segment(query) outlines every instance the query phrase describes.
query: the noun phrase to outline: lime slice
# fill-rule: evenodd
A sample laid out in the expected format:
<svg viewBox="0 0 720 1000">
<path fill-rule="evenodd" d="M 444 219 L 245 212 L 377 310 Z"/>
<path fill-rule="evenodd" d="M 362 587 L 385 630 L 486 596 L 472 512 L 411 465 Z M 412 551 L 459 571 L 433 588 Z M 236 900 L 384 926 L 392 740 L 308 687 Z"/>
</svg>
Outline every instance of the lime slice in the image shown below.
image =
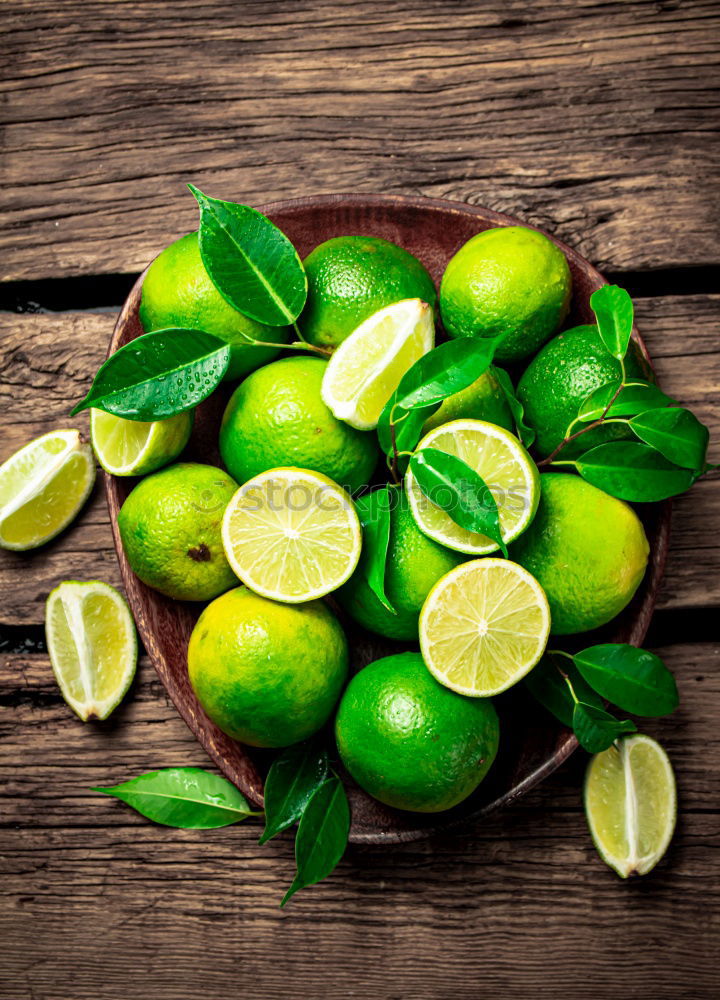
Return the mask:
<svg viewBox="0 0 720 1000">
<path fill-rule="evenodd" d="M 433 312 L 431 306 L 419 299 L 406 299 L 379 310 L 367 319 L 344 340 L 332 355 L 324 374 L 321 393 L 322 399 L 336 417 L 361 430 L 371 430 L 376 427 L 381 413 L 403 376 L 411 366 L 434 346 Z"/>
<path fill-rule="evenodd" d="M 42 545 L 58 534 L 75 518 L 91 491 L 95 478 L 95 466 L 91 448 L 77 430 L 60 430 L 48 433 L 32 441 L 14 454 L 0 468 L 0 547 L 15 550 L 27 550 Z"/>
<path fill-rule="evenodd" d="M 461 694 L 476 697 L 490 697 L 504 691 L 522 679 L 540 659 L 545 649 L 550 629 L 550 611 L 544 592 L 534 577 L 516 563 L 496 558 L 484 558 L 463 563 L 441 578 L 430 592 L 420 613 L 419 632 L 422 655 L 430 671 L 440 683 Z"/>
<path fill-rule="evenodd" d="M 100 581 L 83 582 L 65 581 L 52 591 L 46 603 L 46 636 L 52 666 L 64 699 L 82 720 L 107 718 L 125 695 L 135 674 L 137 658 L 137 638 L 131 613 L 123 597 L 112 587 Z"/>
<path fill-rule="evenodd" d="M 521 534 L 534 518 L 540 495 L 539 473 L 537 467 L 519 440 L 508 431 L 492 423 L 471 419 L 460 419 L 442 425 L 429 432 L 421 441 L 417 448 L 431 447 L 460 458 L 478 473 L 492 493 L 497 503 L 502 537 L 505 542 L 510 542 Z M 412 472 L 408 469 L 405 484 L 412 511 L 419 528 L 429 537 L 452 549 L 467 553 L 482 555 L 498 550 L 498 545 L 486 536 L 466 530 L 455 523 L 447 513 L 428 499 L 421 491 Z"/>
<path fill-rule="evenodd" d="M 226 556 L 233 570 L 247 587 L 264 597 L 288 603 L 298 603 L 322 597 L 341 586 L 352 574 L 360 558 L 361 534 L 359 519 L 349 495 L 327 477 L 309 470 L 293 468 L 276 468 L 260 474 L 247 482 L 236 492 L 225 511 L 222 534 Z"/>
<path fill-rule="evenodd" d="M 117 476 L 133 476 L 142 475 L 155 471 L 178 457 L 187 443 L 192 428 L 193 418 L 192 411 L 186 411 L 164 420 L 149 422 L 129 420 L 110 414 L 98 409 L 91 409 L 90 425 L 92 444 L 99 463 L 107 472 Z"/>
<path fill-rule="evenodd" d="M 642 875 L 649 872 L 665 854 L 673 834 L 676 820 L 676 786 L 672 767 L 666 753 L 658 743 L 649 737 L 637 734 L 624 738 L 605 751 L 594 756 L 588 765 L 584 789 L 585 812 L 592 837 L 601 858 L 623 878 L 636 874 Z"/>
</svg>

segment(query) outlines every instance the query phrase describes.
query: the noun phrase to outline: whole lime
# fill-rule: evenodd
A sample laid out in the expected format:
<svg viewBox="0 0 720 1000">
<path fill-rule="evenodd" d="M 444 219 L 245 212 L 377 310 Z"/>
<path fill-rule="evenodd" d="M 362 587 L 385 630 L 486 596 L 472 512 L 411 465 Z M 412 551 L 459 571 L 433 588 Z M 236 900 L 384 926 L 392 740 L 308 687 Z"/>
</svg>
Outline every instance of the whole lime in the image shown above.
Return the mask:
<svg viewBox="0 0 720 1000">
<path fill-rule="evenodd" d="M 351 680 L 340 703 L 335 726 L 337 743 L 342 762 L 358 784 L 379 801 L 396 808 L 420 812 L 436 812 L 451 808 L 469 796 L 485 777 L 496 755 L 499 741 L 499 725 L 496 712 L 490 700 L 464 697 L 439 684 L 432 676 L 418 653 L 403 653 L 376 661 L 363 669 Z"/>
<path fill-rule="evenodd" d="M 518 383 L 517 396 L 523 405 L 525 420 L 536 432 L 536 450 L 541 457 L 547 457 L 563 439 L 581 404 L 594 390 L 610 382 L 620 382 L 622 365 L 605 348 L 595 325 L 585 325 L 565 331 L 546 344 L 529 364 Z M 564 450 L 563 457 L 570 457 L 606 441 L 633 435 L 621 424 L 608 424 L 587 432 Z M 649 379 L 652 373 L 635 344 L 632 342 L 625 361 L 627 375 L 633 378 Z"/>
<path fill-rule="evenodd" d="M 238 386 L 228 403 L 221 424 L 220 449 L 223 460 L 231 474 L 241 483 L 268 469 L 287 466 L 306 468 L 323 474 L 351 492 L 368 482 L 379 457 L 375 434 L 356 430 L 336 418 L 321 399 L 321 385 L 327 361 L 302 356 L 278 360 L 254 372 Z"/>
<path fill-rule="evenodd" d="M 435 413 L 428 418 L 423 426 L 422 435 L 434 428 L 455 419 L 468 418 L 487 421 L 514 432 L 514 421 L 507 399 L 495 375 L 489 369 L 469 386 L 446 398 Z"/>
<path fill-rule="evenodd" d="M 304 264 L 308 279 L 308 299 L 298 322 L 305 339 L 314 345 L 336 347 L 366 319 L 380 309 L 403 299 L 418 298 L 435 307 L 437 294 L 431 277 L 421 262 L 405 249 L 380 238 L 363 236 L 343 236 L 331 239 L 319 245 L 305 259 Z"/>
<path fill-rule="evenodd" d="M 623 610 L 632 598 L 645 573 L 649 551 L 649 547 L 643 526 L 633 509 L 626 503 L 609 495 L 575 475 L 550 473 L 540 476 L 541 498 L 535 518 L 527 530 L 510 547 L 510 557 L 528 570 L 544 588 L 550 607 L 553 634 L 572 634 L 591 630 L 607 623 Z"/>
<path fill-rule="evenodd" d="M 385 594 L 395 609 L 395 615 L 383 605 L 367 582 L 368 564 L 371 554 L 368 548 L 364 548 L 359 565 L 352 577 L 335 595 L 341 605 L 353 619 L 366 628 L 389 638 L 417 640 L 419 613 L 428 594 L 436 582 L 446 573 L 466 559 L 462 554 L 446 548 L 424 535 L 416 525 L 405 492 L 390 491 L 389 496 L 394 502 L 390 510 L 390 530 L 385 573 Z M 371 503 L 370 494 L 358 499 L 356 503 L 361 522 Z"/>
<path fill-rule="evenodd" d="M 257 747 L 282 747 L 306 739 L 323 726 L 334 709 L 347 676 L 348 650 L 344 633 L 329 608 L 321 601 L 290 605 L 273 602 L 241 586 L 216 599 L 203 611 L 191 635 L 188 651 L 189 680 L 204 711 L 221 730 L 233 738 Z"/>
<path fill-rule="evenodd" d="M 261 341 L 282 344 L 288 341 L 289 328 L 268 326 L 243 315 L 225 300 L 212 282 L 202 262 L 198 242 L 198 232 L 193 232 L 172 243 L 152 262 L 143 281 L 139 317 L 146 332 L 172 327 L 198 329 L 217 336 L 231 345 L 231 360 L 225 379 L 236 379 L 273 359 L 280 350 L 270 347 L 258 347 L 248 344 L 248 338 Z"/>
<path fill-rule="evenodd" d="M 166 595 L 179 600 L 202 601 L 212 599 L 238 582 L 225 556 L 221 536 L 221 525 L 226 506 L 237 489 L 237 483 L 221 470 L 213 466 L 193 463 L 177 463 L 145 478 L 134 488 L 123 504 L 118 517 L 118 525 L 125 553 L 132 569 L 143 582 Z"/>
<path fill-rule="evenodd" d="M 533 354 L 559 327 L 568 312 L 571 289 L 571 275 L 565 255 L 548 237 L 534 230 L 523 227 L 500 227 L 481 232 L 464 244 L 448 263 L 440 288 L 440 305 L 443 322 L 450 337 L 503 338 L 494 355 L 499 361 L 515 361 Z"/>
</svg>

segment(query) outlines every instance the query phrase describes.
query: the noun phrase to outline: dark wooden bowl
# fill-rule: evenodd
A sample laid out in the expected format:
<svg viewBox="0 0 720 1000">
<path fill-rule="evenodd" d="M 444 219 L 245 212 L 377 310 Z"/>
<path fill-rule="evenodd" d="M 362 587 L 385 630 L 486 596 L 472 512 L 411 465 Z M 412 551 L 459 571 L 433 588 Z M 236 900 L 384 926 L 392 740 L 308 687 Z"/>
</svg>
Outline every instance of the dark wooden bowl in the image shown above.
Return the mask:
<svg viewBox="0 0 720 1000">
<path fill-rule="evenodd" d="M 513 218 L 477 206 L 413 197 L 358 195 L 332 195 L 274 203 L 260 208 L 287 234 L 303 257 L 322 241 L 338 235 L 361 234 L 380 236 L 404 247 L 420 258 L 438 284 L 449 258 L 471 236 L 490 227 L 525 224 Z M 578 747 L 574 736 L 537 706 L 531 706 L 523 690 L 516 689 L 496 700 L 503 724 L 499 757 L 485 782 L 464 804 L 444 814 L 422 815 L 393 810 L 377 802 L 349 782 L 352 811 L 351 843 L 389 843 L 413 840 L 478 817 L 518 798 L 557 768 Z M 117 513 L 136 480 L 104 477 L 116 549 L 125 586 L 142 640 L 168 693 L 184 720 L 219 768 L 259 807 L 263 801 L 263 776 L 272 757 L 268 752 L 247 748 L 224 735 L 203 713 L 188 682 L 186 654 L 188 639 L 202 606 L 172 601 L 144 585 L 130 570 L 117 531 Z M 643 642 L 650 621 L 664 565 L 669 534 L 670 505 L 647 505 L 641 510 L 652 552 L 644 581 L 629 608 L 601 633 L 604 641 Z M 199 407 L 194 431 L 185 458 L 220 464 L 216 432 L 229 390 L 219 392 Z M 567 257 L 573 275 L 573 301 L 567 326 L 593 321 L 588 296 L 605 282 L 599 272 L 569 247 L 555 240 Z M 110 354 L 143 332 L 138 317 L 142 275 L 130 294 L 119 317 L 110 343 Z M 368 635 L 346 622 L 356 668 L 403 647 Z M 599 639 L 582 636 L 583 645 Z"/>
</svg>

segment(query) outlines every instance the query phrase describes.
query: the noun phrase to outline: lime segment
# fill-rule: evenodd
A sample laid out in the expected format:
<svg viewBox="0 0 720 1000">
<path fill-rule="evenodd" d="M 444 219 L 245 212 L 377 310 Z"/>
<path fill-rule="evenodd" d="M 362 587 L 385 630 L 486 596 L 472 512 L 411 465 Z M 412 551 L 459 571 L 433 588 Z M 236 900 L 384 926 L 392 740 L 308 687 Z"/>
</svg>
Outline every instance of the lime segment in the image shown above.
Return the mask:
<svg viewBox="0 0 720 1000">
<path fill-rule="evenodd" d="M 607 750 L 594 756 L 589 763 L 585 779 L 584 798 L 587 821 L 596 847 L 603 860 L 623 878 L 636 874 L 647 874 L 664 855 L 674 832 L 676 817 L 676 788 L 674 774 L 666 753 L 656 741 L 644 735 L 633 735 L 619 741 Z"/>
<path fill-rule="evenodd" d="M 418 299 L 407 299 L 383 308 L 364 321 L 335 351 L 324 374 L 322 386 L 322 399 L 335 416 L 360 430 L 371 430 L 376 427 L 381 413 L 403 376 L 411 366 L 434 346 L 433 314 L 430 305 Z"/>
<path fill-rule="evenodd" d="M 229 503 L 223 519 L 222 534 L 226 556 L 233 570 L 247 587 L 264 597 L 289 603 L 300 603 L 326 595 L 346 582 L 358 563 L 361 547 L 361 531 L 358 516 L 350 498 L 336 483 L 322 475 L 308 470 L 292 468 L 276 468 L 260 474 L 243 485 Z"/>
<path fill-rule="evenodd" d="M 98 409 L 91 409 L 91 435 L 93 448 L 100 464 L 108 473 L 118 476 L 136 476 L 153 472 L 177 458 L 186 445 L 192 428 L 193 418 L 192 411 L 187 411 L 164 420 L 149 422 L 129 420 L 110 414 Z"/>
<path fill-rule="evenodd" d="M 426 665 L 439 682 L 461 694 L 476 697 L 491 697 L 507 689 L 524 677 L 539 660 L 545 650 L 550 628 L 550 615 L 546 596 L 537 581 L 519 565 L 503 559 L 485 558 L 467 562 L 450 571 L 432 589 L 421 611 L 419 627 L 421 649 Z"/>
<path fill-rule="evenodd" d="M 131 613 L 124 599 L 113 587 L 99 581 L 81 582 L 65 581 L 50 593 L 46 606 L 46 636 L 52 666 L 64 699 L 82 720 L 107 718 L 126 693 L 135 674 L 137 658 L 137 638 Z"/>
<path fill-rule="evenodd" d="M 0 468 L 0 547 L 16 550 L 26 550 L 42 545 L 58 534 L 74 519 L 90 493 L 95 479 L 95 466 L 91 448 L 76 430 L 60 430 L 48 433 L 32 441 L 9 458 Z"/>
<path fill-rule="evenodd" d="M 540 495 L 539 474 L 536 466 L 519 440 L 507 430 L 489 422 L 470 419 L 460 419 L 442 425 L 430 431 L 421 441 L 417 448 L 431 447 L 460 458 L 479 474 L 492 493 L 497 503 L 502 537 L 506 543 L 519 536 L 534 518 Z M 406 489 L 414 517 L 419 527 L 427 536 L 448 547 L 463 552 L 482 555 L 498 550 L 498 545 L 486 536 L 466 530 L 455 523 L 450 516 L 422 493 L 411 470 L 407 471 L 405 482 Z"/>
</svg>

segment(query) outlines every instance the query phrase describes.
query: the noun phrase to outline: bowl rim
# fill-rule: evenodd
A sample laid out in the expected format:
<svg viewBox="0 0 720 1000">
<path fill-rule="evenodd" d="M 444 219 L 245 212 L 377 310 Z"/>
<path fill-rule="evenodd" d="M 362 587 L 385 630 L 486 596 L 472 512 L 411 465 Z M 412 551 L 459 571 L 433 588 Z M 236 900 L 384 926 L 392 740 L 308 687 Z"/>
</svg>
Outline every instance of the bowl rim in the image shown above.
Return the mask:
<svg viewBox="0 0 720 1000">
<path fill-rule="evenodd" d="M 570 246 L 542 228 L 512 216 L 479 205 L 415 195 L 365 193 L 330 193 L 271 201 L 256 206 L 258 211 L 269 216 L 334 206 L 411 208 L 461 216 L 476 216 L 501 226 L 519 226 L 532 229 L 548 237 L 571 259 L 590 276 L 597 287 L 608 284 L 601 272 Z M 352 844 L 387 844 L 412 842 L 468 826 L 484 816 L 512 803 L 542 782 L 572 755 L 579 745 L 573 733 L 567 729 L 552 754 L 517 783 L 490 802 L 458 815 L 444 816 L 439 812 L 437 822 L 407 830 L 352 830 L 348 841 Z M 238 784 L 238 772 L 228 764 L 221 748 L 198 722 L 197 716 L 176 694 L 175 686 L 153 632 L 142 621 L 136 622 L 145 648 L 164 687 L 174 706 L 202 747 L 227 778 Z M 671 520 L 672 502 L 667 500 L 655 505 L 659 510 L 656 541 L 648 566 L 653 585 L 645 597 L 629 631 L 627 641 L 636 645 L 643 641 L 650 625 L 666 560 Z M 118 479 L 103 470 L 102 475 L 115 549 L 124 586 L 131 606 L 140 599 L 137 580 L 124 554 L 118 528 L 117 517 L 121 503 L 118 490 Z M 117 350 L 125 325 L 138 307 L 141 289 L 149 264 L 137 278 L 124 303 L 115 323 L 108 347 L 107 357 Z M 251 788 L 243 781 L 240 789 L 259 806 L 263 804 L 263 788 Z M 652 365 L 645 344 L 634 325 L 633 336 L 648 364 Z"/>
</svg>

